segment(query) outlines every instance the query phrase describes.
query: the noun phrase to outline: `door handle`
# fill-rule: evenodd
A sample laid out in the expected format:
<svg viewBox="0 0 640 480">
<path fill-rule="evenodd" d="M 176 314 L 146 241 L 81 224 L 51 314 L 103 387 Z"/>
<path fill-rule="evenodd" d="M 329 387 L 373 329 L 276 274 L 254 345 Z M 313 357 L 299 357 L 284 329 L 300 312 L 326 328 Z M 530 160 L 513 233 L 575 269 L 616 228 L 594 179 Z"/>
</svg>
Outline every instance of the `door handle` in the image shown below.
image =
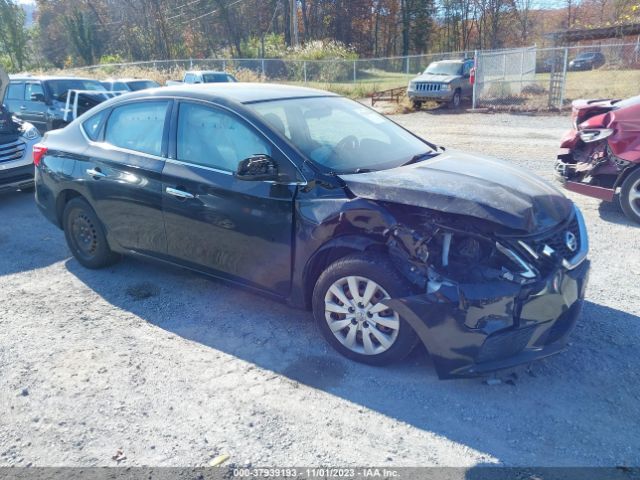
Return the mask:
<svg viewBox="0 0 640 480">
<path fill-rule="evenodd" d="M 178 189 L 167 187 L 165 191 L 168 194 L 182 200 L 187 199 L 191 199 L 195 198 L 193 194 Z"/>
<path fill-rule="evenodd" d="M 96 179 L 103 178 L 107 176 L 107 175 L 103 173 L 98 169 L 87 169 L 86 172 L 89 175 L 93 178 Z"/>
</svg>

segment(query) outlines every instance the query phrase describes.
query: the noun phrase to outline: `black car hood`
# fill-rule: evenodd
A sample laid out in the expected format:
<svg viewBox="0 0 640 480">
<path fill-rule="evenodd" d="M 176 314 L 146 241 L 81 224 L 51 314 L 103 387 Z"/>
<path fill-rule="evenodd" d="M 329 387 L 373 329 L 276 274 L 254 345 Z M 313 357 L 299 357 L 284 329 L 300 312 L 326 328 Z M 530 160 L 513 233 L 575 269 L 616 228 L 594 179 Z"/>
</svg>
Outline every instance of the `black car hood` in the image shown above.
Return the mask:
<svg viewBox="0 0 640 480">
<path fill-rule="evenodd" d="M 430 159 L 413 164 L 392 169 L 365 173 L 340 175 L 350 190 L 359 197 L 421 207 L 443 212 L 470 216 L 489 221 L 511 229 L 534 233 L 550 228 L 566 219 L 572 211 L 572 203 L 558 190 L 537 176 L 511 164 L 495 159 L 467 154 L 456 151 L 447 151 Z"/>
</svg>

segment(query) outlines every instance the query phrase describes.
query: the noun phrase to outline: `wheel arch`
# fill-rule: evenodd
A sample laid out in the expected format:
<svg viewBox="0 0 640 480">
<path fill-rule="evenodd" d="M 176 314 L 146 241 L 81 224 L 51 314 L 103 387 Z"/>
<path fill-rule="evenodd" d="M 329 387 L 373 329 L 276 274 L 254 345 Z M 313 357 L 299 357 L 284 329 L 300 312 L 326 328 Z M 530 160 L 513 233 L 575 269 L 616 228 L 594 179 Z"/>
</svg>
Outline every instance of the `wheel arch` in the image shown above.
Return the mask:
<svg viewBox="0 0 640 480">
<path fill-rule="evenodd" d="M 78 191 L 70 188 L 66 188 L 59 192 L 56 198 L 56 219 L 59 227 L 64 230 L 63 214 L 65 207 L 69 201 L 75 198 L 79 197 L 90 203 L 84 195 Z"/>
<path fill-rule="evenodd" d="M 311 309 L 313 292 L 316 282 L 323 271 L 334 262 L 353 253 L 372 252 L 376 252 L 387 253 L 387 247 L 382 239 L 377 239 L 361 235 L 344 235 L 329 241 L 322 245 L 310 258 L 305 266 L 303 276 L 303 280 L 304 308 Z"/>
</svg>

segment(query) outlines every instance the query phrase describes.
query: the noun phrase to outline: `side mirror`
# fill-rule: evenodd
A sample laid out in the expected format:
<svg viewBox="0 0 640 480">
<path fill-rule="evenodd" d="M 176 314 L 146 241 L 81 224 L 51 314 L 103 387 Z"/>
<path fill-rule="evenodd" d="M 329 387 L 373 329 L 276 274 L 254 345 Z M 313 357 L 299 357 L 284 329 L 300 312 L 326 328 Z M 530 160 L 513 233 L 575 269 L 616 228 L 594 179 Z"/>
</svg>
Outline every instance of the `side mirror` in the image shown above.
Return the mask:
<svg viewBox="0 0 640 480">
<path fill-rule="evenodd" d="M 44 94 L 40 93 L 33 93 L 32 95 L 31 93 L 30 99 L 32 102 L 36 102 L 45 103 L 45 98 Z"/>
<path fill-rule="evenodd" d="M 276 162 L 270 156 L 261 154 L 256 154 L 240 162 L 234 176 L 239 180 L 248 181 L 275 181 L 279 179 L 278 168 Z"/>
</svg>

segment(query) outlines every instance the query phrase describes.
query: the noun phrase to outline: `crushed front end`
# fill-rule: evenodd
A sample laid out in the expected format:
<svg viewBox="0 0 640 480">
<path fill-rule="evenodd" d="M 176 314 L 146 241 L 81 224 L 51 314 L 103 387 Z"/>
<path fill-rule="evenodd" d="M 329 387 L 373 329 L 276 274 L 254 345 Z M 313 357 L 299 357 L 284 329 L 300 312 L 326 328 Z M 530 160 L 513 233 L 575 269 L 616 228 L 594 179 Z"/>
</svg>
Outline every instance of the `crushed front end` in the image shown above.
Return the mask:
<svg viewBox="0 0 640 480">
<path fill-rule="evenodd" d="M 624 104 L 616 100 L 580 100 L 573 103 L 572 117 L 573 127 L 563 138 L 556 162 L 555 169 L 559 179 L 567 190 L 608 201 L 612 201 L 625 176 L 640 162 L 640 137 L 638 133 L 638 121 L 640 110 L 636 106 L 624 108 Z"/>
<path fill-rule="evenodd" d="M 470 377 L 530 362 L 562 351 L 579 316 L 583 301 L 589 273 L 588 239 L 583 217 L 575 206 L 570 217 L 550 230 L 536 235 L 516 235 L 484 231 L 465 221 L 458 224 L 431 219 L 420 230 L 398 226 L 389 232 L 389 249 L 398 266 L 423 293 L 403 298 L 390 299 L 383 302 L 395 310 L 411 325 L 427 348 L 440 378 Z"/>
</svg>

